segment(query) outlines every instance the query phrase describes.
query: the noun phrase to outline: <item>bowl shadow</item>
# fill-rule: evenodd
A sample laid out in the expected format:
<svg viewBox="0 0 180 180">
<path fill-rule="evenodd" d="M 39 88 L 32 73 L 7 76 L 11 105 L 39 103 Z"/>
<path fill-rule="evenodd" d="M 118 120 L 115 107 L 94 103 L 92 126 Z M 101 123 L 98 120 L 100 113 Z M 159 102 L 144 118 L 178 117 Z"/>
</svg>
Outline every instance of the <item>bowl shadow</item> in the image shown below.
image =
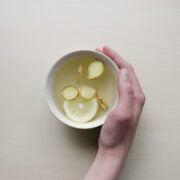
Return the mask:
<svg viewBox="0 0 180 180">
<path fill-rule="evenodd" d="M 75 129 L 71 127 L 65 126 L 65 129 L 70 133 L 67 133 L 71 142 L 76 144 L 78 146 L 85 148 L 97 149 L 98 147 L 98 141 L 101 128 L 102 127 L 99 127 L 91 129 Z"/>
</svg>

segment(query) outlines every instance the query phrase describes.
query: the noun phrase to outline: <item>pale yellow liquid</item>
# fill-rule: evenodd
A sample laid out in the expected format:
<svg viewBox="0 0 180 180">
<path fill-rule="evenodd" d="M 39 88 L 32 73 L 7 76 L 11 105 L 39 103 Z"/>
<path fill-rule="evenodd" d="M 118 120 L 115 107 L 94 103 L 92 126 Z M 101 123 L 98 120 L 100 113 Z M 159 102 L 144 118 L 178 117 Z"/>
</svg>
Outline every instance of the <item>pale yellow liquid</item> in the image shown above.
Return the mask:
<svg viewBox="0 0 180 180">
<path fill-rule="evenodd" d="M 64 100 L 61 94 L 63 88 L 68 85 L 73 85 L 77 87 L 77 88 L 81 86 L 82 85 L 88 85 L 94 88 L 99 91 L 102 97 L 107 104 L 108 108 L 105 112 L 100 106 L 99 108 L 96 116 L 94 119 L 98 117 L 98 116 L 102 116 L 107 110 L 111 108 L 116 100 L 117 96 L 117 87 L 116 78 L 112 72 L 108 65 L 104 64 L 104 71 L 102 75 L 98 78 L 93 80 L 88 80 L 87 77 L 87 73 L 88 65 L 92 62 L 96 60 L 92 57 L 82 56 L 82 55 L 72 59 L 68 59 L 64 62 L 57 71 L 54 78 L 52 86 L 53 88 L 53 95 L 56 103 L 58 107 L 61 111 L 63 111 L 63 107 L 62 105 Z M 80 64 L 84 65 L 83 66 L 83 72 L 81 76 L 80 81 L 81 82 L 77 83 L 77 71 Z"/>
</svg>

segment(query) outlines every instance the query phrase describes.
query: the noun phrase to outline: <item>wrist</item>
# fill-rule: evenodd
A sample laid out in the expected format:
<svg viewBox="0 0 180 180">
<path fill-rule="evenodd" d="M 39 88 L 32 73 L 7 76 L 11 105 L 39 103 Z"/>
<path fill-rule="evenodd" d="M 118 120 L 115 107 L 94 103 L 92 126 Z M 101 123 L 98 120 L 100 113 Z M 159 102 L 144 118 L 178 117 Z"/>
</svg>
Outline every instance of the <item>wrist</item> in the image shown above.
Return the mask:
<svg viewBox="0 0 180 180">
<path fill-rule="evenodd" d="M 106 166 L 106 165 L 112 167 L 113 170 L 114 168 L 118 170 L 118 169 L 120 170 L 122 169 L 127 155 L 127 151 L 123 148 L 119 148 L 119 147 L 111 149 L 107 149 L 102 147 L 99 147 L 96 157 L 96 160 L 100 162 Z"/>
<path fill-rule="evenodd" d="M 109 149 L 99 147 L 96 157 L 85 179 L 86 180 L 92 179 L 95 180 L 116 180 L 124 165 L 125 160 L 127 155 L 126 150 L 122 148 L 118 149 L 119 148 Z M 96 175 L 94 176 L 92 178 L 92 175 Z"/>
</svg>

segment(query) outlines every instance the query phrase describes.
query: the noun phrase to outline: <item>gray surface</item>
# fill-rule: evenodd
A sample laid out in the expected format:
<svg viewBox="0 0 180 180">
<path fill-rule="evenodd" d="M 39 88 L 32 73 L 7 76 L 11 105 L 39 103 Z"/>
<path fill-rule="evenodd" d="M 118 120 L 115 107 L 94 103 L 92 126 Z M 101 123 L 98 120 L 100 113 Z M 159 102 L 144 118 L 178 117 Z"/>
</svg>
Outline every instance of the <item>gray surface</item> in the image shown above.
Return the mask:
<svg viewBox="0 0 180 180">
<path fill-rule="evenodd" d="M 1 0 L 0 5 L 0 180 L 37 180 L 41 179 L 48 180 L 78 180 L 82 178 L 93 160 L 96 150 L 96 142 L 98 131 L 80 131 L 67 128 L 55 119 L 48 109 L 45 101 L 44 84 L 47 73 L 52 64 L 60 57 L 70 51 L 78 49 L 91 49 L 104 44 L 109 44 L 118 51 L 135 66 L 147 96 L 147 102 L 132 150 L 123 172 L 121 180 L 166 180 L 179 178 L 180 156 L 180 122 L 179 118 L 180 96 L 180 65 L 179 61 L 180 57 L 179 49 L 180 45 L 180 4 L 178 0 L 156 0 L 149 1 L 139 0 L 135 1 L 127 0 L 118 1 L 94 0 L 81 1 L 63 0 L 46 1 L 34 0 L 30 1 L 22 0 L 17 1 Z"/>
</svg>

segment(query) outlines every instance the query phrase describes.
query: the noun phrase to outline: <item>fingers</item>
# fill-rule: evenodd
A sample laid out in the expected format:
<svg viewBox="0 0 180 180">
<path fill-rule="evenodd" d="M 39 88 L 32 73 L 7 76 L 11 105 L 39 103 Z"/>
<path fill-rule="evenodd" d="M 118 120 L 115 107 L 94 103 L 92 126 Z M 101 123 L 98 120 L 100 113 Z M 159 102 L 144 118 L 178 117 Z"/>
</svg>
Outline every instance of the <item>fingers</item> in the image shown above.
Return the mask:
<svg viewBox="0 0 180 180">
<path fill-rule="evenodd" d="M 117 64 L 119 68 L 124 68 L 122 67 L 129 69 L 130 64 L 125 61 L 117 52 L 113 50 L 109 47 L 108 46 L 104 46 L 102 50 L 104 54 L 108 56 Z"/>
<path fill-rule="evenodd" d="M 102 53 L 102 48 L 96 48 L 95 50 Z"/>
<path fill-rule="evenodd" d="M 132 83 L 133 81 L 134 97 L 135 104 L 134 109 L 134 115 L 135 119 L 134 117 L 135 121 L 139 122 L 138 121 L 142 111 L 143 105 L 144 107 L 145 100 L 145 96 L 139 82 L 137 77 L 133 69 L 131 72 L 130 70 L 131 75 Z"/>
<path fill-rule="evenodd" d="M 136 94 L 134 96 L 135 101 L 134 112 L 134 118 L 136 122 L 138 122 L 141 115 L 142 110 L 145 102 L 145 95 L 143 93 L 139 92 L 137 93 L 136 91 Z"/>
<path fill-rule="evenodd" d="M 127 69 L 128 71 L 128 76 L 131 83 L 132 89 L 133 89 L 134 105 L 134 115 L 136 118 L 134 119 L 139 119 L 139 117 L 141 113 L 143 106 L 145 102 L 145 97 L 142 89 L 138 79 L 134 70 L 132 66 L 125 60 L 115 51 L 110 48 L 111 47 L 105 46 L 101 49 L 102 48 L 97 48 L 98 51 L 102 52 L 109 57 L 117 64 L 120 69 L 123 68 Z M 121 80 L 121 76 L 120 79 L 119 77 L 120 81 L 118 82 L 119 86 L 119 90 L 121 94 L 121 100 L 124 96 L 122 94 L 123 89 L 122 88 L 125 86 L 126 86 Z M 128 89 L 129 88 L 124 88 L 124 89 Z"/>
<path fill-rule="evenodd" d="M 135 90 L 143 92 L 142 91 L 142 89 L 134 71 L 133 67 L 126 61 L 116 52 L 107 46 L 104 46 L 103 49 L 103 53 L 110 57 L 119 67 L 120 68 L 124 68 L 128 69 L 130 78 L 135 88 Z"/>
<path fill-rule="evenodd" d="M 116 109 L 117 110 L 120 116 L 123 116 L 122 119 L 124 118 L 127 119 L 131 117 L 132 117 L 133 112 L 134 108 L 134 91 L 132 83 L 129 77 L 129 74 L 127 69 L 123 68 L 124 69 L 121 69 L 118 75 L 118 88 L 120 96 L 118 105 Z"/>
<path fill-rule="evenodd" d="M 117 52 L 113 50 L 109 47 L 108 46 L 104 46 L 103 49 L 103 53 L 110 57 L 119 67 L 120 68 L 124 68 L 128 69 L 129 75 L 130 78 L 133 85 L 134 90 L 135 98 L 137 102 L 139 108 L 141 108 L 141 105 L 144 104 L 145 99 L 143 91 L 136 75 L 134 70 L 132 66 L 120 56 Z"/>
<path fill-rule="evenodd" d="M 140 85 L 140 83 L 139 83 L 134 71 L 133 67 L 126 61 L 116 52 L 107 46 L 104 46 L 103 49 L 103 53 L 110 57 L 119 67 L 120 68 L 124 68 L 128 69 L 130 78 L 132 82 L 135 86 L 138 86 L 135 88 L 139 88 L 139 90 L 141 90 Z"/>
<path fill-rule="evenodd" d="M 142 89 L 138 79 L 134 70 L 132 66 L 119 55 L 118 53 L 107 46 L 104 46 L 103 49 L 103 53 L 110 57 L 119 67 L 120 68 L 124 68 L 128 69 L 129 75 L 130 80 L 131 80 L 134 92 L 134 115 L 136 120 L 138 120 L 142 111 L 143 106 L 145 102 L 145 96 Z"/>
</svg>

